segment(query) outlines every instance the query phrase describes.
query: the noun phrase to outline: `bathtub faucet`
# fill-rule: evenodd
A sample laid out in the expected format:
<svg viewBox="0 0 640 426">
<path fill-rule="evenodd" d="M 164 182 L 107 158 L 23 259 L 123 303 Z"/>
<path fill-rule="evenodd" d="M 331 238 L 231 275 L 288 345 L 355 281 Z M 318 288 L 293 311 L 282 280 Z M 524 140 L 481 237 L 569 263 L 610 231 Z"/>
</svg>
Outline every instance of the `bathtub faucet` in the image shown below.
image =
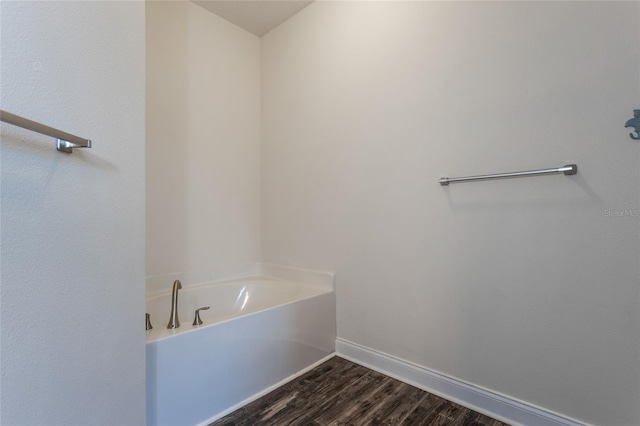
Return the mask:
<svg viewBox="0 0 640 426">
<path fill-rule="evenodd" d="M 171 310 L 170 319 L 167 328 L 170 329 L 178 328 L 180 325 L 178 314 L 178 290 L 182 289 L 181 281 L 175 279 L 173 286 L 171 305 Z"/>
</svg>

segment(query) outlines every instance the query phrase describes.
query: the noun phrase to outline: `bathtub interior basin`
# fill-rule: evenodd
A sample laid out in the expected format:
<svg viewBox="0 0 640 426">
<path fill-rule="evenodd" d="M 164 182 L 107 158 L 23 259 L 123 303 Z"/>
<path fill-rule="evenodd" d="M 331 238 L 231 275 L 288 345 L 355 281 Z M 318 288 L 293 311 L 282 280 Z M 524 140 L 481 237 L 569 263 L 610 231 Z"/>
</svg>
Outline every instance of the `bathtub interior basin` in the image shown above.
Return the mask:
<svg viewBox="0 0 640 426">
<path fill-rule="evenodd" d="M 208 284 L 186 287 L 179 291 L 178 300 L 178 306 L 179 318 L 181 326 L 176 329 L 167 329 L 167 324 L 170 316 L 171 300 L 171 290 L 149 297 L 146 302 L 146 312 L 149 313 L 153 329 L 147 332 L 147 342 L 156 340 L 179 334 L 264 310 L 306 299 L 331 292 L 330 289 L 306 285 L 290 281 L 278 280 L 250 279 L 214 284 Z M 196 327 L 192 325 L 195 315 L 195 310 L 209 305 L 209 310 L 200 310 L 200 317 L 203 324 Z"/>
</svg>

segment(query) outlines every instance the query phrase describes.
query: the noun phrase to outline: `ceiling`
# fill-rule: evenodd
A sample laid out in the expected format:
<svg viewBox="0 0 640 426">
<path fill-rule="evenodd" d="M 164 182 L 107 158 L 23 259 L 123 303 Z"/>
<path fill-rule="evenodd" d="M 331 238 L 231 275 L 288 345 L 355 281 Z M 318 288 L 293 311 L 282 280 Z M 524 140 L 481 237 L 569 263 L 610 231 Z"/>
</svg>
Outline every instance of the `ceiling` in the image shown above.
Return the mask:
<svg viewBox="0 0 640 426">
<path fill-rule="evenodd" d="M 249 0 L 190 0 L 195 3 L 212 12 L 226 20 L 260 37 L 279 25 L 313 2 L 313 0 L 261 0 L 257 1 Z"/>
</svg>

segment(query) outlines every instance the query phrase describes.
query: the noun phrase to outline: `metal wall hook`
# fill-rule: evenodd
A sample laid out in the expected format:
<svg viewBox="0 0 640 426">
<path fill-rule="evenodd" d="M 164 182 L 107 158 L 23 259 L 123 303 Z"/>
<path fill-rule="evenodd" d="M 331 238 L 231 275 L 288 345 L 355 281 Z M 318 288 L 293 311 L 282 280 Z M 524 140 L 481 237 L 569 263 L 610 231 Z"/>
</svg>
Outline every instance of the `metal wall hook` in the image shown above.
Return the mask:
<svg viewBox="0 0 640 426">
<path fill-rule="evenodd" d="M 632 139 L 636 140 L 640 140 L 640 109 L 636 109 L 635 111 L 634 109 L 634 118 L 633 118 L 629 120 L 625 123 L 625 128 L 629 127 L 636 129 L 634 130 L 636 134 L 630 133 L 629 135 Z"/>
<path fill-rule="evenodd" d="M 210 309 L 210 306 L 205 306 L 207 307 L 198 308 L 200 309 L 195 310 L 195 317 L 192 325 L 195 326 L 201 325 L 204 323 L 203 322 L 200 317 L 200 312 L 198 312 L 202 310 L 206 310 Z"/>
</svg>

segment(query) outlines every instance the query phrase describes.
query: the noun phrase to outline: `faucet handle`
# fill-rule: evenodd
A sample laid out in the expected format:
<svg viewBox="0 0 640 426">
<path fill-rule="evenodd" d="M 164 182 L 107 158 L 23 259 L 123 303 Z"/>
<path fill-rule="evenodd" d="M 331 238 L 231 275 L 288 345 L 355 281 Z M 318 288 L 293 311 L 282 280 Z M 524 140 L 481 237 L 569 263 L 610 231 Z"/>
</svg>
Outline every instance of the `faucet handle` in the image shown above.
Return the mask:
<svg viewBox="0 0 640 426">
<path fill-rule="evenodd" d="M 148 313 L 146 313 L 146 330 L 151 330 L 153 327 L 150 320 L 150 314 Z"/>
<path fill-rule="evenodd" d="M 207 307 L 202 307 L 198 309 L 195 310 L 195 317 L 192 325 L 195 326 L 203 324 L 203 322 L 200 317 L 200 312 L 198 312 L 202 310 L 206 310 L 210 309 L 210 306 L 205 306 Z"/>
</svg>

